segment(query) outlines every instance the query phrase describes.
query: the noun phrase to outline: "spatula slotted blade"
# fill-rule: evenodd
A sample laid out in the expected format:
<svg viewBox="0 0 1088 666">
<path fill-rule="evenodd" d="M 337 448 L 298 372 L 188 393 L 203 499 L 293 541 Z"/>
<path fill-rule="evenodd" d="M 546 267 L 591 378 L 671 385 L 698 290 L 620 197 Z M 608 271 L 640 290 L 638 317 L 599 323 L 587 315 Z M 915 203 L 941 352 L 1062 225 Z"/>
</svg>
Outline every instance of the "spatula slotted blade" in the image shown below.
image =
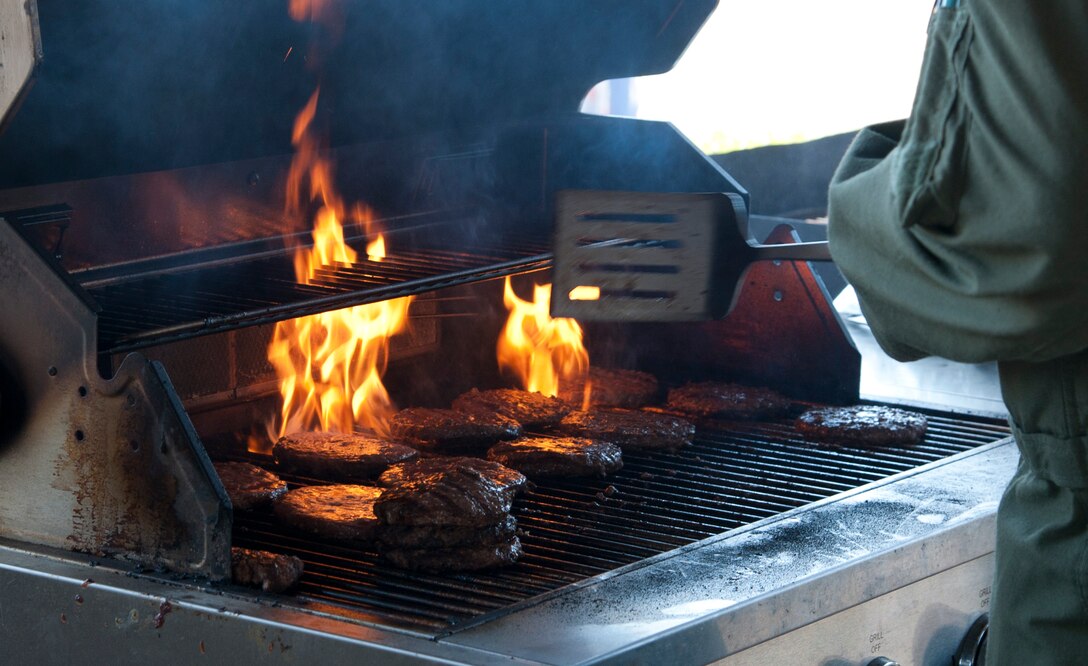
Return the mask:
<svg viewBox="0 0 1088 666">
<path fill-rule="evenodd" d="M 737 264 L 742 271 L 746 257 L 730 263 L 722 253 L 745 252 L 737 218 L 737 204 L 743 216 L 743 204 L 724 194 L 670 194 L 577 190 L 566 190 L 557 195 L 554 285 L 551 304 L 552 315 L 585 320 L 643 321 L 693 321 L 723 317 L 731 304 L 736 275 L 722 275 L 723 265 Z M 733 238 L 743 247 L 730 249 L 723 240 Z"/>
</svg>

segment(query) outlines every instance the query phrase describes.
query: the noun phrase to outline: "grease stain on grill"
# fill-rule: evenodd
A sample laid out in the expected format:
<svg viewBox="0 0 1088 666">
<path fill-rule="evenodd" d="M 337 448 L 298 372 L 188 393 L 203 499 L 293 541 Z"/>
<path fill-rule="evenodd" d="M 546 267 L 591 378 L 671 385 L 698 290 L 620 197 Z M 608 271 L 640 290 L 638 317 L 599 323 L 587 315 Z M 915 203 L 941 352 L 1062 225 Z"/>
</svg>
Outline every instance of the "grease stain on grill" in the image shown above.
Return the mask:
<svg viewBox="0 0 1088 666">
<path fill-rule="evenodd" d="M 172 605 L 169 601 L 164 599 L 161 603 L 159 607 L 158 613 L 154 616 L 153 621 L 154 628 L 159 629 L 163 627 L 165 623 L 166 617 L 173 609 Z"/>
</svg>

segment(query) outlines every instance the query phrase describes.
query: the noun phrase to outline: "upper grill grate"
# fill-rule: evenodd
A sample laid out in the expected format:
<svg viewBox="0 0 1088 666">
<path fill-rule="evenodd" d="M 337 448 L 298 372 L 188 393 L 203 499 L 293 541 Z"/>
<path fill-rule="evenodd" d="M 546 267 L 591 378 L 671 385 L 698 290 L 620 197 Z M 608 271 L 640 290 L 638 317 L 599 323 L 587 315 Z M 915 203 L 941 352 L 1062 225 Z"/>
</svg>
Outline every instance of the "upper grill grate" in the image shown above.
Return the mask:
<svg viewBox="0 0 1088 666">
<path fill-rule="evenodd" d="M 117 353 L 244 327 L 294 318 L 547 267 L 552 264 L 548 239 L 530 237 L 484 245 L 453 241 L 461 236 L 454 225 L 459 221 L 415 222 L 418 226 L 407 229 L 383 261 L 362 261 L 353 265 L 338 264 L 324 267 L 310 284 L 297 284 L 292 259 L 293 251 L 285 249 L 282 238 L 196 252 L 194 256 L 160 258 L 76 274 L 78 282 L 100 307 L 98 331 L 100 354 Z M 361 256 L 365 258 L 365 249 L 358 247 Z"/>
</svg>

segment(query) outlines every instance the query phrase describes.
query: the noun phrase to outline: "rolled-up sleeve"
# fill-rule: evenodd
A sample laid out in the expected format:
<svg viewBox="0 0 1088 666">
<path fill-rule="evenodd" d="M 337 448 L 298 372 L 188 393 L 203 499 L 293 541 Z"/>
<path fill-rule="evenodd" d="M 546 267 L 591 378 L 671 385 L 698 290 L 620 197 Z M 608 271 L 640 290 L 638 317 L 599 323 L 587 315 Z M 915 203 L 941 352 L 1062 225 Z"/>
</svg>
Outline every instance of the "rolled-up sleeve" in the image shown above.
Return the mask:
<svg viewBox="0 0 1088 666">
<path fill-rule="evenodd" d="M 1088 109 L 1088 3 L 964 0 L 958 9 L 936 11 L 931 22 L 926 55 L 912 113 L 905 125 L 888 124 L 861 131 L 832 180 L 829 196 L 829 233 L 833 258 L 858 293 L 862 308 L 878 341 L 894 357 L 907 361 L 931 354 L 962 361 L 1014 360 L 1045 361 L 1088 348 Z"/>
</svg>

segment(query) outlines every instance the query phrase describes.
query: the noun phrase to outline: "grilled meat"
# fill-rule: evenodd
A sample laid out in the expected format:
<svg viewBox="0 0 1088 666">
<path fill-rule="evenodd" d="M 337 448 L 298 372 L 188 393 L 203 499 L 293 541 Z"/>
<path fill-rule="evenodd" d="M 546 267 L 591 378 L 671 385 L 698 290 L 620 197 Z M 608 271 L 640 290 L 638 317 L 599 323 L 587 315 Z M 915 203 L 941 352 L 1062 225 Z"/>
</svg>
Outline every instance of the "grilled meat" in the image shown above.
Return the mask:
<svg viewBox="0 0 1088 666">
<path fill-rule="evenodd" d="M 842 407 L 825 407 L 808 410 L 796 419 L 795 426 L 799 433 L 807 439 L 826 444 L 868 447 L 877 446 L 909 446 L 922 442 L 927 426 L 927 418 L 922 414 L 892 407 L 864 405 Z"/>
<path fill-rule="evenodd" d="M 571 409 L 571 405 L 562 400 L 539 393 L 515 389 L 496 389 L 481 391 L 473 389 L 455 399 L 452 406 L 455 410 L 470 413 L 498 414 L 515 420 L 524 428 L 529 429 L 556 425 Z"/>
<path fill-rule="evenodd" d="M 505 543 L 515 536 L 518 522 L 512 515 L 507 515 L 495 524 L 482 527 L 472 527 L 441 525 L 383 525 L 376 531 L 375 540 L 379 550 L 400 549 L 430 549 L 459 547 L 473 547 Z"/>
<path fill-rule="evenodd" d="M 480 448 L 485 449 L 496 441 L 515 438 L 521 434 L 521 425 L 513 419 L 496 413 L 455 411 L 451 409 L 407 408 L 397 413 L 392 419 L 391 430 L 394 437 L 410 445 L 427 450 L 462 451 Z"/>
<path fill-rule="evenodd" d="M 373 537 L 378 525 L 378 519 L 373 508 L 383 489 L 371 486 L 341 484 L 337 485 L 303 487 L 289 491 L 283 498 L 274 504 L 274 512 L 284 523 L 301 530 L 338 540 L 367 541 Z"/>
<path fill-rule="evenodd" d="M 469 467 L 459 467 L 417 476 L 385 491 L 374 506 L 374 511 L 383 523 L 391 525 L 448 525 L 470 527 L 482 527 L 497 524 L 509 512 L 516 488 L 506 483 L 496 481 L 491 475 Z"/>
<path fill-rule="evenodd" d="M 588 405 L 592 407 L 607 407 L 638 408 L 653 402 L 658 398 L 659 387 L 657 379 L 651 374 L 635 370 L 601 368 L 591 367 L 588 372 L 589 398 Z M 587 382 L 585 380 L 561 386 L 560 397 L 579 408 L 586 404 L 584 392 Z"/>
<path fill-rule="evenodd" d="M 258 587 L 267 592 L 279 593 L 291 588 L 300 580 L 304 566 L 302 561 L 298 557 L 259 550 L 231 547 L 231 569 L 233 581 L 238 584 Z"/>
<path fill-rule="evenodd" d="M 610 442 L 626 450 L 673 450 L 691 443 L 696 427 L 686 420 L 663 414 L 638 411 L 592 409 L 587 411 L 575 411 L 567 415 L 557 428 L 559 432 L 574 437 L 583 437 Z"/>
<path fill-rule="evenodd" d="M 430 458 L 420 458 L 410 461 L 393 465 L 378 478 L 378 484 L 384 487 L 394 487 L 409 481 L 414 481 L 441 472 L 465 468 L 471 469 L 489 478 L 498 485 L 511 488 L 516 492 L 526 485 L 527 479 L 521 473 L 495 462 L 480 458 L 462 457 L 432 457 Z"/>
<path fill-rule="evenodd" d="M 255 465 L 244 462 L 214 462 L 214 467 L 235 510 L 251 510 L 281 497 L 288 491 L 287 485 L 276 475 Z"/>
<path fill-rule="evenodd" d="M 713 382 L 688 383 L 669 391 L 666 404 L 670 409 L 700 417 L 717 418 L 731 420 L 749 420 L 778 418 L 786 415 L 792 410 L 792 402 L 784 396 L 768 388 L 746 386 L 738 384 Z"/>
<path fill-rule="evenodd" d="M 284 436 L 273 446 L 273 455 L 278 465 L 287 470 L 322 479 L 350 481 L 371 478 L 378 475 L 390 465 L 417 457 L 418 451 L 401 444 L 366 435 L 350 433 L 300 432 Z"/>
<path fill-rule="evenodd" d="M 396 566 L 406 569 L 436 573 L 452 571 L 472 571 L 513 564 L 521 555 L 522 547 L 519 539 L 515 536 L 508 541 L 495 545 L 490 545 L 426 549 L 393 549 L 382 552 L 383 557 Z"/>
<path fill-rule="evenodd" d="M 580 437 L 529 437 L 497 444 L 488 451 L 487 458 L 517 470 L 530 478 L 553 477 L 604 476 L 622 468 L 621 448 L 612 443 Z"/>
</svg>

